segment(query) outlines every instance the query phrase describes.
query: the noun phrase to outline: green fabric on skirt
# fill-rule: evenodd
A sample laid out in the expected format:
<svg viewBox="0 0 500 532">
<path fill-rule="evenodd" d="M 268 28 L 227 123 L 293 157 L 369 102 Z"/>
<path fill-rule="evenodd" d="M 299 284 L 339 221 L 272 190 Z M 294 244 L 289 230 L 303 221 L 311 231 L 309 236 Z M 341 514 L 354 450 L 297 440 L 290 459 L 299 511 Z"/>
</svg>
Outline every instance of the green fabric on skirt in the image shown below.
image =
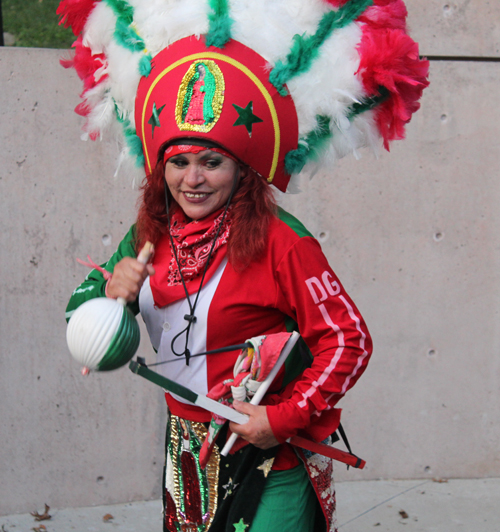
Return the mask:
<svg viewBox="0 0 500 532">
<path fill-rule="evenodd" d="M 281 530 L 300 532 L 314 532 L 315 514 L 318 505 L 316 496 L 304 467 L 300 465 L 290 470 L 270 472 L 256 514 L 249 532 L 275 532 Z"/>
</svg>

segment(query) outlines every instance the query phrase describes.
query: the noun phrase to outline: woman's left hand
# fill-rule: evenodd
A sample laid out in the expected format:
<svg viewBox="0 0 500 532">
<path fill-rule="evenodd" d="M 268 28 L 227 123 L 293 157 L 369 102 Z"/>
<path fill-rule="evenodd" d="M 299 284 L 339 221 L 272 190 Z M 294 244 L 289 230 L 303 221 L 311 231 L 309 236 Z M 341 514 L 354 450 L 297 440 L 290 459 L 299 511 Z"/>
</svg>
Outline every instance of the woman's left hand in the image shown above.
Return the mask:
<svg viewBox="0 0 500 532">
<path fill-rule="evenodd" d="M 235 400 L 232 405 L 236 410 L 249 416 L 249 421 L 244 424 L 238 424 L 231 421 L 229 426 L 232 432 L 240 436 L 250 443 L 261 449 L 267 449 L 275 446 L 279 444 L 272 431 L 268 418 L 265 406 L 258 406 Z"/>
</svg>

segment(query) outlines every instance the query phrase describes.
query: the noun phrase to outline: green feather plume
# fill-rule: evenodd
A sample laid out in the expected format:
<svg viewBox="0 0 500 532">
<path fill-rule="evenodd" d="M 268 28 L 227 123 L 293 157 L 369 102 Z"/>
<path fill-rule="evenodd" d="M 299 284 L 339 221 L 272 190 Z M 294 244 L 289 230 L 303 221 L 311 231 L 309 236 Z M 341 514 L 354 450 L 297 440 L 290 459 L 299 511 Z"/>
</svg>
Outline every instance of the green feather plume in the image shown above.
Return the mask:
<svg viewBox="0 0 500 532">
<path fill-rule="evenodd" d="M 131 153 L 135 158 L 136 167 L 142 167 L 145 163 L 145 159 L 141 140 L 132 126 L 130 121 L 120 109 L 116 101 L 114 100 L 114 105 L 116 117 L 119 123 L 123 124 L 123 130 L 125 141 Z"/>
<path fill-rule="evenodd" d="M 145 163 L 145 159 L 143 151 L 142 143 L 139 137 L 131 126 L 124 128 L 124 133 L 126 142 L 130 150 L 130 153 L 135 157 L 136 167 L 143 167 Z"/>
<path fill-rule="evenodd" d="M 359 103 L 356 103 L 351 106 L 350 111 L 348 115 L 349 120 L 362 113 L 373 109 L 382 103 L 390 97 L 390 91 L 383 86 L 379 86 L 379 94 L 370 97 L 365 99 Z"/>
<path fill-rule="evenodd" d="M 151 64 L 152 58 L 151 54 L 145 54 L 141 59 L 139 63 L 139 69 L 140 75 L 144 77 L 148 77 L 151 72 L 152 68 Z"/>
<path fill-rule="evenodd" d="M 320 154 L 322 148 L 332 136 L 330 128 L 330 117 L 319 115 L 316 116 L 317 123 L 317 127 L 300 140 L 298 148 L 286 154 L 285 159 L 285 169 L 290 175 L 299 173 L 302 170 L 306 163 L 315 158 Z"/>
<path fill-rule="evenodd" d="M 213 12 L 208 15 L 209 23 L 209 29 L 206 38 L 206 46 L 214 46 L 218 48 L 223 48 L 227 42 L 231 39 L 231 30 L 233 22 L 229 15 L 229 6 L 227 0 L 210 0 L 209 4 Z"/>
<path fill-rule="evenodd" d="M 125 48 L 133 52 L 139 52 L 144 50 L 145 46 L 144 42 L 140 36 L 136 33 L 134 29 L 125 23 L 120 19 L 118 19 L 116 24 L 115 31 L 114 35 L 117 42 Z"/>
<path fill-rule="evenodd" d="M 331 34 L 337 29 L 345 27 L 361 15 L 369 6 L 373 4 L 373 0 L 351 0 L 336 11 L 330 11 L 323 16 L 314 35 L 307 36 L 306 34 L 294 36 L 292 48 L 285 61 L 278 61 L 270 74 L 269 80 L 281 95 L 285 96 L 287 92 L 284 86 L 289 79 L 308 70 L 319 53 L 320 47 Z"/>
<path fill-rule="evenodd" d="M 111 8 L 114 12 L 117 18 L 122 20 L 126 25 L 132 24 L 134 11 L 132 6 L 125 0 L 106 0 L 106 2 Z"/>
</svg>

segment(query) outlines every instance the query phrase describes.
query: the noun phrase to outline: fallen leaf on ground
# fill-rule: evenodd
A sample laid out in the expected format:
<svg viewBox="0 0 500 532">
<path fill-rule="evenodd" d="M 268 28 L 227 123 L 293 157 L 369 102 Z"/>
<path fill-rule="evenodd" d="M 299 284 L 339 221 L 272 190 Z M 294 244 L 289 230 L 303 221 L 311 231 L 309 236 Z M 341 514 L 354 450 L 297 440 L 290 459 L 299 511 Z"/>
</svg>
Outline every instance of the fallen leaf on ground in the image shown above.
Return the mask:
<svg viewBox="0 0 500 532">
<path fill-rule="evenodd" d="M 448 483 L 448 480 L 446 479 L 436 478 L 432 478 L 433 482 L 440 483 Z"/>
<path fill-rule="evenodd" d="M 35 532 L 41 532 L 46 531 L 46 527 L 43 524 L 38 527 L 34 527 L 31 529 Z"/>
<path fill-rule="evenodd" d="M 403 510 L 400 510 L 399 512 L 400 516 L 404 519 L 407 519 L 409 516 L 407 512 Z"/>
<path fill-rule="evenodd" d="M 46 503 L 45 505 L 45 511 L 43 514 L 39 514 L 37 511 L 29 513 L 35 518 L 35 521 L 51 520 L 51 516 L 48 512 L 50 508 Z"/>
<path fill-rule="evenodd" d="M 104 515 L 103 517 L 103 521 L 106 522 L 107 522 L 113 519 L 114 518 L 113 515 L 112 515 L 108 513 L 109 514 Z"/>
</svg>

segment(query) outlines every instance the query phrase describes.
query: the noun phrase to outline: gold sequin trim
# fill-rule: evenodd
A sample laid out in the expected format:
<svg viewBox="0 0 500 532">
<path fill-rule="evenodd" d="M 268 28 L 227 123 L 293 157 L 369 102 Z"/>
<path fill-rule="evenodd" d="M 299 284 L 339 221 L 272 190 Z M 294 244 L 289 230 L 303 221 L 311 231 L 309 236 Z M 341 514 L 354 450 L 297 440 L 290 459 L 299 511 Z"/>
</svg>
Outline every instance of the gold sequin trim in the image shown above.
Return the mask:
<svg viewBox="0 0 500 532">
<path fill-rule="evenodd" d="M 180 469 L 178 466 L 180 463 L 179 455 L 182 450 L 182 435 L 183 429 L 182 424 L 186 427 L 190 434 L 198 439 L 200 447 L 205 438 L 207 431 L 203 423 L 186 421 L 176 416 L 170 415 L 170 437 L 172 454 L 171 459 L 173 467 L 174 493 L 174 500 L 177 511 L 177 520 L 181 527 L 187 526 L 180 510 L 183 506 L 182 501 L 183 494 L 181 488 Z M 208 518 L 203 527 L 204 530 L 208 530 L 213 520 L 218 504 L 218 486 L 220 463 L 220 453 L 216 444 L 203 474 L 207 475 L 206 476 L 208 487 Z"/>
<path fill-rule="evenodd" d="M 211 526 L 218 504 L 218 488 L 220 464 L 220 453 L 217 444 L 215 444 L 210 458 L 205 470 L 208 482 L 209 492 L 209 509 L 210 517 L 207 523 L 207 529 Z M 204 441 L 207 431 L 206 427 L 201 423 L 192 422 L 191 425 L 198 438 L 202 441 Z"/>
<path fill-rule="evenodd" d="M 170 420 L 170 437 L 172 453 L 171 460 L 173 469 L 174 489 L 174 500 L 177 511 L 177 521 L 182 522 L 183 520 L 179 510 L 181 506 L 181 494 L 179 472 L 177 465 L 178 461 L 178 451 L 180 447 L 181 433 L 179 429 L 179 422 L 177 417 L 171 415 Z"/>
</svg>

